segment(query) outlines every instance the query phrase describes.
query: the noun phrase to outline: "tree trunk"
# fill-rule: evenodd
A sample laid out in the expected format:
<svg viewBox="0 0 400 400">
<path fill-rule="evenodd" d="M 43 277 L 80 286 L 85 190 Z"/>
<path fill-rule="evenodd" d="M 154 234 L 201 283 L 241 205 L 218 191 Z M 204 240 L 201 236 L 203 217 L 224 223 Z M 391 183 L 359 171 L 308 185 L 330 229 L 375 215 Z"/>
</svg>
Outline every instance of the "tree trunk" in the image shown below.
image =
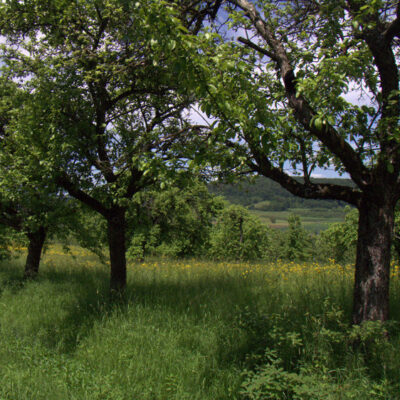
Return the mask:
<svg viewBox="0 0 400 400">
<path fill-rule="evenodd" d="M 28 232 L 27 234 L 29 241 L 28 249 L 28 253 L 25 265 L 24 278 L 27 279 L 35 278 L 38 274 L 40 261 L 43 247 L 45 241 L 46 235 L 46 229 L 42 226 L 37 230 L 32 232 Z"/>
<path fill-rule="evenodd" d="M 125 208 L 115 207 L 109 211 L 109 216 L 107 217 L 108 231 L 108 240 L 110 256 L 111 275 L 110 280 L 110 288 L 112 293 L 122 293 L 126 285 L 126 257 L 125 234 Z"/>
<path fill-rule="evenodd" d="M 384 321 L 389 318 L 389 284 L 390 276 L 391 244 L 393 232 L 394 218 L 394 205 L 392 201 L 380 202 L 363 198 L 360 203 L 359 210 L 359 218 L 357 251 L 355 275 L 355 281 L 353 305 L 353 324 L 360 324 L 365 321 L 372 320 L 379 320 Z"/>
</svg>

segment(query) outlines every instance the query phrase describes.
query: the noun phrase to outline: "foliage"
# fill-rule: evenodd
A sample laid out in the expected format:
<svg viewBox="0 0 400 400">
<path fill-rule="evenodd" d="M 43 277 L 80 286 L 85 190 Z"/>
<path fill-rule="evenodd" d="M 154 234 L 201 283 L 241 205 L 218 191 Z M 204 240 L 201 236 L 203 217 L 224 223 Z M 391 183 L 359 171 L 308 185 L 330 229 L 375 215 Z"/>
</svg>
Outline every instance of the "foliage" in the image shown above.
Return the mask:
<svg viewBox="0 0 400 400">
<path fill-rule="evenodd" d="M 37 0 L 25 8 L 17 2 L 12 1 L 2 6 L 2 13 L 13 17 L 4 17 L 2 28 L 8 40 L 2 47 L 3 75 L 10 79 L 18 77 L 24 78 L 20 85 L 24 91 L 21 109 L 15 111 L 9 129 L 14 129 L 19 145 L 19 150 L 27 158 L 37 159 L 51 173 L 59 178 L 59 183 L 69 188 L 68 181 L 88 194 L 79 200 L 91 197 L 108 209 L 117 203 L 124 207 L 128 199 L 141 188 L 161 177 L 165 183 L 179 165 L 177 138 L 183 140 L 179 132 L 187 133 L 188 125 L 182 114 L 190 102 L 186 85 L 190 85 L 190 54 L 193 44 L 174 7 L 166 2 L 152 0 L 134 3 L 115 0 L 94 4 L 89 1 L 66 4 L 61 0 L 49 8 L 44 1 Z M 87 201 L 92 208 L 95 201 Z M 24 29 L 30 29 L 28 38 Z"/>
<path fill-rule="evenodd" d="M 214 35 L 214 48 L 203 48 L 203 54 L 209 65 L 203 70 L 209 90 L 201 94 L 201 109 L 210 117 L 214 118 L 213 131 L 215 141 L 226 144 L 225 161 L 218 166 L 229 164 L 230 168 L 271 178 L 293 194 L 307 199 L 327 199 L 343 201 L 360 209 L 356 266 L 353 322 L 358 323 L 371 319 L 389 319 L 390 250 L 392 238 L 394 208 L 400 197 L 400 184 L 399 119 L 400 115 L 399 60 L 400 15 L 397 2 L 391 1 L 294 1 L 263 0 L 256 3 L 246 0 L 228 0 L 226 10 L 229 14 L 227 33 L 221 36 L 216 28 Z M 347 172 L 356 186 L 319 183 L 312 176 L 316 168 L 333 169 L 340 174 Z M 365 104 L 351 100 L 357 91 Z"/>
<path fill-rule="evenodd" d="M 307 318 L 301 332 L 286 331 L 286 324 L 279 315 L 273 315 L 267 333 L 269 344 L 255 369 L 245 370 L 242 391 L 244 398 L 253 400 L 270 399 L 337 399 L 386 399 L 389 393 L 396 393 L 396 386 L 390 383 L 388 378 L 394 371 L 382 371 L 377 365 L 385 364 L 394 346 L 387 339 L 387 330 L 380 321 L 368 321 L 363 324 L 350 327 L 344 320 L 344 312 L 331 303 L 331 299 L 325 299 L 322 314 L 312 316 L 307 313 Z M 363 368 L 369 369 L 369 376 L 363 376 Z M 374 381 L 378 376 L 381 382 Z M 388 368 L 396 368 L 393 364 Z M 345 376 L 345 370 L 349 375 Z"/>
<path fill-rule="evenodd" d="M 48 238 L 53 238 L 57 233 L 59 237 L 67 235 L 76 226 L 77 222 L 75 208 L 77 203 L 66 198 L 65 194 L 58 190 L 54 181 L 43 166 L 39 158 L 29 158 L 30 152 L 26 153 L 21 150 L 17 132 L 13 130 L 13 120 L 15 116 L 23 106 L 24 93 L 16 82 L 1 76 L 0 81 L 0 108 L 2 116 L 0 122 L 0 136 L 1 140 L 0 157 L 0 223 L 28 236 L 38 231 L 42 226 L 45 230 Z"/>
<path fill-rule="evenodd" d="M 198 183 L 182 188 L 176 186 L 160 191 L 148 190 L 135 197 L 128 213 L 128 258 L 142 260 L 148 256 L 163 256 L 177 258 L 192 256 L 221 260 L 261 260 L 310 261 L 318 259 L 326 263 L 332 255 L 330 248 L 336 243 L 327 241 L 325 236 L 313 236 L 303 228 L 300 217 L 296 215 L 289 215 L 287 230 L 272 229 L 262 223 L 246 209 L 240 206 L 225 203 L 207 192 L 206 187 Z"/>
<path fill-rule="evenodd" d="M 9 260 L 12 255 L 12 250 L 11 252 L 12 247 L 24 243 L 24 239 L 21 234 L 10 228 L 4 225 L 0 225 L 0 261 Z"/>
<path fill-rule="evenodd" d="M 102 262 L 106 262 L 105 249 L 107 242 L 106 231 L 107 233 L 106 223 L 100 215 L 84 205 L 85 204 L 78 204 L 75 209 L 75 218 L 69 223 L 59 229 L 55 241 L 59 242 L 68 248 L 71 243 L 76 244 L 98 256 Z M 64 234 L 59 235 L 64 232 Z"/>
<path fill-rule="evenodd" d="M 347 207 L 344 223 L 332 223 L 327 230 L 321 231 L 317 239 L 318 255 L 318 259 L 326 261 L 330 258 L 341 264 L 348 263 L 354 263 L 355 259 L 357 240 L 358 213 L 357 209 Z M 396 209 L 394 225 L 394 237 L 392 247 L 392 257 L 397 260 L 399 259 L 398 232 L 400 228 L 400 213 Z"/>
<path fill-rule="evenodd" d="M 390 35 L 383 45 L 390 70 L 395 72 L 397 59 L 391 56 L 398 51 L 398 44 L 391 35 L 396 34 L 397 25 L 394 2 L 375 2 L 369 11 L 370 1 L 336 3 L 328 0 L 320 6 L 310 1 L 299 2 L 285 1 L 279 4 L 274 0 L 259 1 L 258 8 L 246 0 L 228 2 L 227 10 L 230 18 L 227 29 L 240 31 L 251 40 L 240 37 L 237 43 L 229 39 L 238 35 L 220 37 L 215 33 L 215 48 L 203 50 L 209 63 L 207 79 L 209 90 L 202 104 L 204 112 L 218 118 L 215 131 L 216 139 L 241 138 L 241 142 L 232 145 L 226 152 L 235 151 L 236 157 L 242 159 L 242 166 L 273 179 L 295 194 L 300 194 L 302 188 L 308 187 L 308 193 L 301 196 L 308 198 L 325 198 L 355 202 L 349 198 L 353 191 L 341 184 L 342 192 L 336 192 L 334 186 L 326 185 L 318 186 L 318 180 L 309 180 L 316 167 L 326 168 L 333 167 L 339 172 L 347 171 L 360 187 L 358 173 L 370 173 L 378 161 L 376 144 L 385 137 L 389 140 L 388 146 L 396 146 L 399 92 L 392 79 L 386 70 L 373 68 L 379 60 L 375 57 L 378 47 L 368 35 L 379 32 L 393 22 L 393 30 L 373 38 L 378 42 L 385 40 L 384 35 Z M 362 106 L 347 99 L 354 86 L 371 101 Z M 303 179 L 296 179 L 288 174 L 289 170 Z M 385 82 L 382 89 L 378 87 L 379 78 Z M 382 155 L 389 162 L 391 156 L 382 151 Z M 362 21 L 373 16 L 375 23 Z M 339 148 L 339 140 L 345 140 L 345 145 Z M 388 166 L 388 172 L 398 175 L 392 168 Z M 349 162 L 359 156 L 359 162 Z M 369 124 L 372 117 L 376 123 Z M 347 146 L 353 143 L 352 150 Z M 325 188 L 325 197 L 321 192 Z"/>
<path fill-rule="evenodd" d="M 224 208 L 220 214 L 211 232 L 209 254 L 213 259 L 222 260 L 248 260 L 261 259 L 265 258 L 267 250 L 269 237 L 269 231 L 267 227 L 262 224 L 243 207 L 235 205 L 229 205 Z"/>
<path fill-rule="evenodd" d="M 28 3 L 11 0 L 0 5 L 0 33 L 6 38 L 0 49 L 1 73 L 5 80 L 18 82 L 21 106 L 13 109 L 7 129 L 14 136 L 15 153 L 31 173 L 38 164 L 47 185 L 54 184 L 107 219 L 107 237 L 110 250 L 111 279 L 110 285 L 113 290 L 123 290 L 126 284 L 125 231 L 126 211 L 133 196 L 151 185 L 166 185 L 178 173 L 189 168 L 185 144 L 204 140 L 201 126 L 193 126 L 188 117 L 188 108 L 195 100 L 193 96 L 194 72 L 192 57 L 197 41 L 188 28 L 197 18 L 188 23 L 185 12 L 174 3 L 162 0 L 149 0 L 138 2 L 127 2 L 122 0 L 53 2 L 51 8 L 44 0 L 35 0 Z M 191 6 L 186 10 L 189 14 L 197 8 Z"/>
<path fill-rule="evenodd" d="M 128 234 L 131 238 L 128 257 L 135 259 L 140 259 L 147 255 L 157 255 L 171 257 L 206 256 L 211 227 L 217 213 L 223 206 L 221 200 L 210 194 L 205 185 L 199 182 L 193 182 L 186 186 L 175 186 L 159 191 L 151 190 L 143 192 L 135 198 L 128 214 Z"/>
<path fill-rule="evenodd" d="M 320 254 L 326 258 L 324 259 L 332 258 L 339 263 L 354 263 L 357 243 L 357 235 L 358 213 L 357 209 L 353 209 L 347 208 L 347 212 L 344 222 L 332 224 L 327 230 L 321 232 L 318 238 L 318 246 L 320 250 Z"/>
<path fill-rule="evenodd" d="M 295 261 L 306 261 L 312 259 L 312 246 L 310 234 L 307 233 L 303 228 L 301 222 L 300 217 L 294 214 L 291 214 L 288 219 L 289 228 L 285 233 L 284 244 L 282 257 L 284 260 Z"/>
</svg>

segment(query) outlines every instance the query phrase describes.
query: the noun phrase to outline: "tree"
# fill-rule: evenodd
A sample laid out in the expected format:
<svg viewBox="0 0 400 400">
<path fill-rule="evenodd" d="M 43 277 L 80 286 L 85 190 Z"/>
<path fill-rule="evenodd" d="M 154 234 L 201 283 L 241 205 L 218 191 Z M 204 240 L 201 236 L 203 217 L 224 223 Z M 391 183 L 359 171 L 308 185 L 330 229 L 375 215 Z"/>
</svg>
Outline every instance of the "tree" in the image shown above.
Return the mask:
<svg viewBox="0 0 400 400">
<path fill-rule="evenodd" d="M 27 93 L 22 109 L 14 113 L 14 132 L 18 139 L 21 156 L 38 160 L 54 178 L 60 187 L 98 213 L 106 219 L 111 269 L 110 287 L 114 291 L 121 291 L 126 284 L 126 211 L 132 197 L 141 190 L 157 183 L 168 184 L 168 179 L 179 170 L 187 167 L 182 155 L 182 145 L 190 138 L 189 133 L 195 132 L 194 138 L 200 138 L 201 126 L 193 128 L 185 118 L 185 111 L 192 101 L 193 75 L 189 57 L 193 51 L 194 39 L 190 32 L 197 32 L 205 17 L 214 11 L 210 4 L 182 1 L 179 8 L 172 2 L 157 0 L 134 2 L 120 0 L 82 1 L 59 0 L 51 3 L 41 0 L 25 2 L 11 1 L 1 5 L 2 34 L 9 40 L 3 48 L 3 75 L 15 80 L 19 79 L 21 88 Z"/>
<path fill-rule="evenodd" d="M 141 192 L 133 200 L 127 216 L 128 236 L 132 238 L 127 254 L 133 258 L 140 259 L 149 254 L 173 257 L 188 257 L 198 256 L 203 257 L 207 254 L 210 240 L 210 230 L 218 212 L 223 206 L 223 201 L 209 193 L 205 184 L 195 179 L 191 178 L 189 182 L 185 180 L 163 190 L 149 190 Z"/>
<path fill-rule="evenodd" d="M 357 209 L 348 207 L 344 222 L 335 223 L 330 225 L 326 230 L 320 233 L 318 246 L 325 254 L 325 259 L 332 258 L 338 263 L 353 263 L 355 259 L 356 248 L 357 244 L 357 237 L 358 215 Z"/>
<path fill-rule="evenodd" d="M 308 261 L 312 259 L 312 243 L 310 235 L 303 229 L 300 217 L 294 214 L 290 214 L 288 218 L 288 230 L 285 234 L 283 246 L 283 258 L 292 261 Z"/>
<path fill-rule="evenodd" d="M 208 82 L 208 90 L 204 92 L 202 109 L 208 114 L 220 119 L 215 125 L 215 138 L 229 146 L 231 160 L 238 160 L 251 171 L 272 179 L 297 196 L 312 199 L 334 199 L 349 203 L 359 209 L 358 235 L 353 308 L 353 323 L 358 324 L 367 320 L 385 320 L 389 318 L 390 251 L 393 234 L 394 210 L 400 194 L 399 78 L 400 6 L 399 1 L 361 0 L 290 0 L 284 1 L 264 0 L 254 3 L 247 0 L 229 0 L 225 3 L 230 14 L 231 34 L 222 39 L 214 38 L 221 44 L 213 49 L 204 49 L 204 54 L 208 55 L 209 71 L 203 70 Z M 333 168 L 340 173 L 348 173 L 355 184 L 355 188 L 337 184 L 322 184 L 313 182 L 312 172 L 317 168 Z M 289 167 L 303 177 L 302 181 L 295 179 L 288 172 Z M 236 37 L 239 43 L 234 43 L 226 37 Z M 364 103 L 356 100 L 362 94 Z"/>
<path fill-rule="evenodd" d="M 225 260 L 248 260 L 265 259 L 269 255 L 269 229 L 247 211 L 244 207 L 236 205 L 228 205 L 221 210 L 215 224 L 212 229 L 210 237 L 210 243 L 209 256 L 214 259 Z"/>
<path fill-rule="evenodd" d="M 56 234 L 60 237 L 65 236 L 76 226 L 76 204 L 59 191 L 54 183 L 46 173 L 45 169 L 41 167 L 40 162 L 28 163 L 25 157 L 20 157 L 27 149 L 21 149 L 19 142 L 13 132 L 13 114 L 22 106 L 25 95 L 18 88 L 17 84 L 1 76 L 0 83 L 0 106 L 1 114 L 0 137 L 0 223 L 26 236 L 28 243 L 28 251 L 25 265 L 24 278 L 34 278 L 38 275 L 40 261 L 46 238 L 51 237 Z M 61 233 L 59 228 L 63 228 Z"/>
</svg>

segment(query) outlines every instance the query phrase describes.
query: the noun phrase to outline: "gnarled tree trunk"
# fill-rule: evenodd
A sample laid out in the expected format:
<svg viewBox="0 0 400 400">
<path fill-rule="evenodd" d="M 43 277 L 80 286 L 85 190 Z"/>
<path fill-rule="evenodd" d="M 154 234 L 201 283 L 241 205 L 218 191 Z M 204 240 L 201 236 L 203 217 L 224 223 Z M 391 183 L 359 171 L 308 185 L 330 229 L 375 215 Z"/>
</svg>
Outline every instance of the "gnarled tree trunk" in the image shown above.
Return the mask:
<svg viewBox="0 0 400 400">
<path fill-rule="evenodd" d="M 34 278 L 38 275 L 40 261 L 44 243 L 46 236 L 46 229 L 42 226 L 37 229 L 38 230 L 28 232 L 27 234 L 29 241 L 28 249 L 28 253 L 25 265 L 24 278 L 26 279 L 30 278 Z"/>
<path fill-rule="evenodd" d="M 110 287 L 112 292 L 117 292 L 121 293 L 124 289 L 126 285 L 126 255 L 125 234 L 126 228 L 125 215 L 126 211 L 125 208 L 119 207 L 113 207 L 108 213 L 107 218 L 108 240 L 110 256 L 110 264 L 111 270 Z"/>
<path fill-rule="evenodd" d="M 357 252 L 355 274 L 355 281 L 353 305 L 353 323 L 358 324 L 370 320 L 379 320 L 384 321 L 389 318 L 389 284 L 390 276 L 391 246 L 394 222 L 394 210 L 395 206 L 394 202 L 386 200 L 377 201 L 376 195 L 374 199 L 363 197 L 359 206 L 359 218 Z"/>
</svg>

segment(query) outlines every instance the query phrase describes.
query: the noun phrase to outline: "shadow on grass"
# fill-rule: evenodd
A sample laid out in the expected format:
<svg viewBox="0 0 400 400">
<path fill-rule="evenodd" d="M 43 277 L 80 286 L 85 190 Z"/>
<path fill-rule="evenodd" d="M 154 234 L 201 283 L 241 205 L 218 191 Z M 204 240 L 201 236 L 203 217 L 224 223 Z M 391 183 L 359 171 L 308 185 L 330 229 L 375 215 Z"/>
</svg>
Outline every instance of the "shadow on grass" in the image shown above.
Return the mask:
<svg viewBox="0 0 400 400">
<path fill-rule="evenodd" d="M 36 281 L 25 283 L 21 277 L 23 271 L 11 267 L 0 271 L 0 280 L 13 289 L 16 296 L 28 296 L 40 291 L 33 301 L 39 301 L 43 309 L 41 313 L 37 313 L 33 326 L 29 334 L 33 336 L 40 330 L 40 336 L 35 339 L 51 350 L 66 354 L 72 354 L 85 339 L 90 336 L 98 323 L 106 322 L 117 314 L 122 316 L 134 307 L 160 311 L 170 318 L 185 316 L 189 323 L 198 326 L 204 324 L 205 332 L 208 326 L 216 326 L 227 327 L 218 341 L 217 354 L 220 365 L 242 363 L 249 354 L 260 354 L 266 349 L 268 332 L 274 322 L 267 313 L 280 313 L 283 319 L 282 326 L 295 332 L 299 331 L 304 323 L 304 315 L 298 311 L 304 310 L 304 306 L 286 298 L 287 305 L 280 304 L 283 300 L 278 291 L 272 286 L 263 288 L 262 292 L 254 292 L 252 284 L 237 277 L 228 275 L 200 277 L 194 278 L 188 281 L 154 280 L 133 275 L 129 281 L 124 296 L 117 299 L 110 297 L 109 286 L 109 272 L 106 268 L 86 269 L 77 265 L 64 268 L 54 268 L 47 266 L 41 270 Z M 268 298 L 269 305 L 260 312 L 259 306 L 260 296 Z M 52 309 L 46 310 L 46 306 L 51 306 L 53 301 L 54 305 Z M 231 335 L 228 341 L 223 335 Z M 238 336 L 242 340 L 234 342 Z M 16 307 L 16 312 L 22 312 Z"/>
<path fill-rule="evenodd" d="M 25 334 L 50 350 L 65 354 L 72 354 L 85 339 L 90 336 L 98 323 L 104 322 L 116 316 L 123 316 L 128 310 L 136 307 L 143 309 L 154 310 L 165 312 L 169 319 L 182 316 L 195 326 L 201 326 L 204 322 L 204 329 L 213 324 L 220 324 L 230 331 L 240 329 L 238 317 L 249 304 L 255 303 L 255 298 L 249 287 L 241 283 L 234 277 L 217 277 L 201 278 L 188 282 L 149 281 L 145 280 L 130 281 L 123 296 L 117 299 L 110 297 L 109 286 L 109 275 L 107 269 L 87 270 L 80 268 L 66 270 L 46 267 L 41 270 L 37 280 L 30 282 L 25 282 L 11 269 L 5 272 L 3 281 L 10 287 L 19 289 L 13 295 L 15 312 L 31 312 L 27 302 L 38 302 L 36 314 L 33 321 Z M 232 338 L 231 345 L 227 347 L 223 331 L 220 338 L 217 351 L 221 365 L 242 361 L 254 346 L 254 337 L 249 334 L 248 339 L 237 343 Z M 18 298 L 24 298 L 25 305 L 22 309 L 18 307 Z"/>
<path fill-rule="evenodd" d="M 18 263 L 14 261 L 2 261 L 0 264 L 0 297 L 4 290 L 9 289 L 16 293 L 20 290 L 22 290 L 27 282 L 23 275 L 24 274 L 23 263 Z"/>
<path fill-rule="evenodd" d="M 147 284 L 131 283 L 127 288 L 123 297 L 116 298 L 110 296 L 107 279 L 100 290 L 96 289 L 96 294 L 87 284 L 77 290 L 76 304 L 64 310 L 65 316 L 59 323 L 58 331 L 63 331 L 64 336 L 61 340 L 63 342 L 62 351 L 66 353 L 74 352 L 81 341 L 90 335 L 96 322 L 111 318 L 114 314 L 123 315 L 132 307 L 146 308 L 150 310 L 163 310 L 166 314 L 179 316 L 183 315 L 195 325 L 201 325 L 205 319 L 217 319 L 221 322 L 239 329 L 237 316 L 242 314 L 243 309 L 247 307 L 248 301 L 252 297 L 250 291 L 245 289 L 239 294 L 234 279 L 226 280 L 212 279 L 205 282 L 199 281 L 194 283 L 178 284 L 155 282 Z M 249 338 L 249 343 L 241 343 L 236 346 L 236 354 L 232 354 L 232 348 L 226 348 L 222 341 L 218 350 L 221 361 L 229 363 L 235 359 L 243 359 L 254 344 L 254 337 Z M 60 344 L 60 338 L 52 345 Z"/>
</svg>

